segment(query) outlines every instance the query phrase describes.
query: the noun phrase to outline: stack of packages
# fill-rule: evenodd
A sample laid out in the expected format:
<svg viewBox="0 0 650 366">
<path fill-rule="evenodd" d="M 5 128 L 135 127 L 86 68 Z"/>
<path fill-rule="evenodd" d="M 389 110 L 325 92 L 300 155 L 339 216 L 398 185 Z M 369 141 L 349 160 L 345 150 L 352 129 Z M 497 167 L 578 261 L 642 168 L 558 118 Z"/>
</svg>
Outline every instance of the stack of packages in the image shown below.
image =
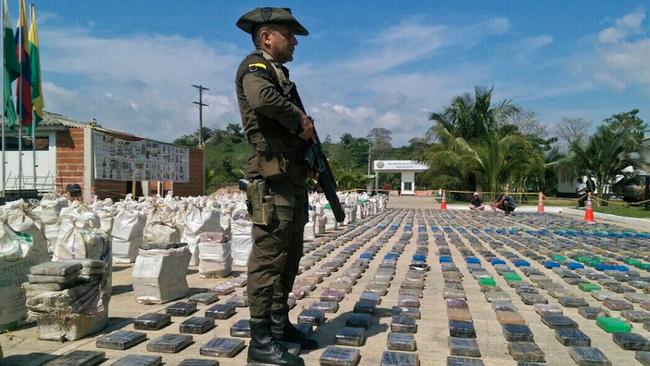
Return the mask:
<svg viewBox="0 0 650 366">
<path fill-rule="evenodd" d="M 315 238 L 315 209 L 314 205 L 310 202 L 308 210 L 308 217 L 309 221 L 305 224 L 303 235 L 303 239 L 307 241 L 312 240 Z"/>
<path fill-rule="evenodd" d="M 185 243 L 145 243 L 139 251 L 133 270 L 133 285 L 134 293 L 137 302 L 145 304 L 158 304 L 167 302 L 184 296 L 189 292 L 189 288 L 186 277 L 191 254 Z"/>
<path fill-rule="evenodd" d="M 201 208 L 203 203 L 198 200 L 190 205 L 184 220 L 185 224 L 185 228 L 181 238 L 181 242 L 187 243 L 192 256 L 190 261 L 190 265 L 199 265 L 199 250 L 198 245 L 200 234 L 207 232 L 223 232 L 220 223 L 220 211 L 212 205 Z"/>
<path fill-rule="evenodd" d="M 241 207 L 233 211 L 231 225 L 233 265 L 238 266 L 247 266 L 248 262 L 248 258 L 252 249 L 253 242 L 252 233 L 253 224 L 246 209 Z"/>
<path fill-rule="evenodd" d="M 357 220 L 356 213 L 356 203 L 358 199 L 358 194 L 354 193 L 349 193 L 351 194 L 346 195 L 344 200 L 340 200 L 345 203 L 345 219 L 344 224 L 349 224 L 354 222 Z"/>
<path fill-rule="evenodd" d="M 323 207 L 323 205 L 317 202 L 316 204 L 315 217 L 314 219 L 315 229 L 314 228 L 315 235 L 320 235 L 324 234 L 326 230 L 327 220 Z"/>
<path fill-rule="evenodd" d="M 27 298 L 27 307 L 30 313 L 38 322 L 39 339 L 60 341 L 67 340 L 76 340 L 103 329 L 108 319 L 108 304 L 110 300 L 108 281 L 108 270 L 109 266 L 104 260 L 90 259 L 79 259 L 50 262 L 44 263 L 31 267 L 28 277 L 28 283 L 23 284 Z"/>
<path fill-rule="evenodd" d="M 112 199 L 107 198 L 101 201 L 96 201 L 92 206 L 93 211 L 95 211 L 99 217 L 100 221 L 100 228 L 105 234 L 110 235 L 112 231 L 115 216 L 113 210 L 114 207 Z"/>
<path fill-rule="evenodd" d="M 134 262 L 140 247 L 143 241 L 144 228 L 146 223 L 146 217 L 143 213 L 139 211 L 137 204 L 131 201 L 125 201 L 124 206 L 120 209 L 115 217 L 111 233 L 113 249 L 113 261 L 117 263 L 130 263 Z"/>
<path fill-rule="evenodd" d="M 11 208 L 4 206 L 4 211 L 0 216 L 0 272 L 2 276 L 0 280 L 0 331 L 11 329 L 22 324 L 27 313 L 25 302 L 25 294 L 21 287 L 22 283 L 26 281 L 31 266 L 48 261 L 49 257 L 46 240 L 42 234 L 33 236 L 27 233 L 17 232 L 24 228 L 27 232 L 38 233 L 33 221 L 27 217 L 20 218 L 20 213 L 11 211 L 23 209 L 19 207 Z M 10 227 L 9 217 L 13 219 Z"/>
<path fill-rule="evenodd" d="M 59 216 L 62 209 L 68 206 L 68 202 L 67 198 L 54 195 L 44 195 L 40 202 L 38 207 L 34 209 L 34 213 L 39 216 L 42 224 L 42 230 L 48 242 L 48 249 L 52 252 L 58 235 L 59 227 Z"/>
<path fill-rule="evenodd" d="M 358 201 L 355 207 L 355 216 L 360 219 L 364 219 L 365 218 L 365 214 L 363 210 L 363 206 L 361 202 L 362 201 Z"/>
<path fill-rule="evenodd" d="M 82 258 L 98 259 L 110 264 L 110 258 L 105 257 L 110 251 L 110 241 L 107 235 L 100 230 L 100 220 L 98 215 L 93 211 L 89 210 L 83 206 L 73 203 L 72 205 L 62 210 L 59 221 L 60 225 L 59 232 L 53 250 L 53 260 L 77 259 Z"/>
<path fill-rule="evenodd" d="M 181 236 L 180 231 L 174 222 L 175 214 L 173 208 L 167 205 L 154 205 L 150 211 L 146 214 L 146 223 L 143 236 L 144 243 L 176 243 L 180 242 Z"/>
<path fill-rule="evenodd" d="M 177 227 L 180 229 L 181 239 L 185 230 L 185 220 L 188 214 L 189 210 L 192 205 L 186 201 L 177 201 L 171 200 L 166 197 L 164 203 L 169 206 L 173 206 L 175 213 L 174 221 Z"/>
<path fill-rule="evenodd" d="M 224 277 L 230 276 L 232 269 L 231 243 L 226 232 L 207 232 L 201 234 L 198 242 L 200 259 L 199 270 L 200 276 L 205 278 Z"/>
<path fill-rule="evenodd" d="M 13 230 L 31 236 L 33 241 L 37 244 L 39 248 L 48 247 L 47 243 L 47 239 L 44 235 L 42 229 L 43 225 L 40 218 L 33 212 L 32 207 L 21 199 L 6 204 L 4 207 L 4 212 L 6 216 L 6 221 Z"/>
<path fill-rule="evenodd" d="M 235 197 L 228 196 L 215 197 L 215 204 L 219 206 L 220 210 L 220 225 L 225 232 L 230 236 L 231 231 L 231 227 L 232 213 L 236 209 L 238 202 L 245 202 L 245 197 L 238 195 Z"/>
</svg>

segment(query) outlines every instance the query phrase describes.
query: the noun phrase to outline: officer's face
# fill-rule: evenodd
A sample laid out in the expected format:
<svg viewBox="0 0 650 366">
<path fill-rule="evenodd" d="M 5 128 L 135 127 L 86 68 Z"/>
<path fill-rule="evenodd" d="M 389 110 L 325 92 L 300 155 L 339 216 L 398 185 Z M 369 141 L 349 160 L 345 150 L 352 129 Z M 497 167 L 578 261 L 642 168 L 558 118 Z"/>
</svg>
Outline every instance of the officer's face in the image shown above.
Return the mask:
<svg viewBox="0 0 650 366">
<path fill-rule="evenodd" d="M 281 25 L 275 25 L 269 29 L 269 32 L 265 40 L 265 44 L 267 45 L 269 52 L 274 58 L 278 62 L 282 64 L 293 60 L 293 54 L 295 47 L 298 43 L 296 39 L 293 31 L 291 28 Z"/>
</svg>

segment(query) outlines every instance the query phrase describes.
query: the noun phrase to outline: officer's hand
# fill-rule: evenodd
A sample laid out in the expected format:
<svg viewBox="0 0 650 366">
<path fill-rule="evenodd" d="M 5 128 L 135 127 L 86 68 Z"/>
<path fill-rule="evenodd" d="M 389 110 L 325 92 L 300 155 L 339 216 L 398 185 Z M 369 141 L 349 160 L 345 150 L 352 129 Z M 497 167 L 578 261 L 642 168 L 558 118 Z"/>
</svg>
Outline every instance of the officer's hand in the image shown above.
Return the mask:
<svg viewBox="0 0 650 366">
<path fill-rule="evenodd" d="M 315 129 L 312 121 L 308 116 L 304 115 L 301 119 L 301 122 L 302 132 L 298 134 L 299 137 L 304 140 L 308 142 L 313 142 L 314 134 Z"/>
</svg>

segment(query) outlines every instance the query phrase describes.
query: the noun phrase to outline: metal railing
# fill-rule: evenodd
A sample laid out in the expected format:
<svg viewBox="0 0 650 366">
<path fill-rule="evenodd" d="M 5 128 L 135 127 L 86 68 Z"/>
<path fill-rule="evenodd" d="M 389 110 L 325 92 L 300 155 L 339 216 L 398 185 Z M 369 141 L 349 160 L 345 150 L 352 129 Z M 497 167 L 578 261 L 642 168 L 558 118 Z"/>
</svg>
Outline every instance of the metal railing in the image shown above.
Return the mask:
<svg viewBox="0 0 650 366">
<path fill-rule="evenodd" d="M 44 176 L 36 176 L 36 182 L 34 182 L 34 176 L 24 175 L 22 177 L 22 186 L 19 190 L 19 178 L 16 176 L 12 176 L 12 172 L 9 172 L 3 185 L 5 191 L 19 191 L 20 189 L 25 190 L 32 190 L 36 189 L 39 193 L 46 193 L 55 191 L 56 187 L 55 176 L 48 172 L 48 174 Z"/>
</svg>

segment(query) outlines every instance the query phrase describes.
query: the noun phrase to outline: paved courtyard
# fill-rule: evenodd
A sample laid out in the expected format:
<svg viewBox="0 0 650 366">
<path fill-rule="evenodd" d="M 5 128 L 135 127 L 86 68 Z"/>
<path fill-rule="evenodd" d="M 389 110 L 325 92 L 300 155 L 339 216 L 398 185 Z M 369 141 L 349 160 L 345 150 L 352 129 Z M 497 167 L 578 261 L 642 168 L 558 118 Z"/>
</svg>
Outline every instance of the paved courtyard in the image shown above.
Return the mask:
<svg viewBox="0 0 650 366">
<path fill-rule="evenodd" d="M 314 241 L 321 246 L 330 245 L 333 249 L 300 275 L 297 281 L 312 278 L 329 262 L 349 255 L 349 259 L 327 276 L 305 297 L 296 301 L 290 317 L 295 322 L 302 311 L 320 299 L 321 293 L 354 269 L 363 253 L 375 251 L 365 270 L 341 301 L 337 312 L 325 314 L 327 321 L 314 329 L 314 337 L 321 345 L 321 349 L 301 353 L 307 365 L 317 365 L 326 346 L 335 345 L 336 335 L 354 312 L 356 304 L 363 292 L 376 287 L 378 274 L 394 266 L 394 274 L 365 331 L 366 341 L 361 347 L 339 346 L 360 351 L 360 365 L 379 365 L 382 361 L 398 302 L 409 297 L 399 296 L 402 288 L 418 287 L 414 269 L 409 271 L 423 254 L 430 269 L 424 278 L 419 305 L 420 318 L 416 319 L 417 327 L 413 335 L 417 345 L 416 355 L 421 365 L 445 365 L 452 353 L 464 353 L 450 344 L 450 320 L 471 320 L 474 330 L 476 343 L 480 357 L 462 359 L 469 365 L 479 359 L 486 365 L 517 365 L 515 358 L 535 360 L 540 353 L 517 355 L 511 342 L 505 338 L 504 324 L 527 324 L 542 355 L 538 360 L 550 365 L 572 365 L 571 348 L 562 344 L 556 337 L 556 331 L 543 322 L 539 309 L 521 294 L 536 294 L 554 310 L 568 317 L 614 365 L 637 365 L 635 350 L 625 350 L 613 341 L 613 336 L 579 313 L 579 308 L 560 303 L 563 296 L 579 300 L 585 305 L 601 308 L 632 325 L 632 332 L 650 340 L 649 323 L 632 322 L 620 311 L 608 309 L 593 293 L 583 291 L 576 280 L 569 281 L 565 262 L 557 257 L 564 273 L 545 263 L 555 256 L 574 257 L 591 244 L 579 237 L 543 236 L 535 230 L 553 224 L 554 218 L 561 224 L 573 220 L 576 229 L 580 228 L 581 219 L 566 215 L 544 215 L 550 219 L 543 221 L 521 209 L 512 217 L 487 213 L 472 215 L 463 210 L 433 211 L 437 204 L 427 198 L 391 197 L 389 209 L 370 219 L 372 236 L 362 241 L 355 237 L 356 229 L 344 235 L 344 230 L 333 231 Z M 204 316 L 205 310 L 213 305 L 199 305 L 196 313 L 182 317 L 172 317 L 172 323 L 160 330 L 146 331 L 147 340 L 127 350 L 98 349 L 96 339 L 116 330 L 134 330 L 133 319 L 145 313 L 163 313 L 171 303 L 159 305 L 142 305 L 135 301 L 132 284 L 133 265 L 113 265 L 113 295 L 110 302 L 108 326 L 100 333 L 77 341 L 62 343 L 38 340 L 36 326 L 30 326 L 0 335 L 4 357 L 0 365 L 41 365 L 58 356 L 76 350 L 105 351 L 106 366 L 129 354 L 160 355 L 165 365 L 176 365 L 189 358 L 217 360 L 220 365 L 246 365 L 246 348 L 233 358 L 200 356 L 200 348 L 214 337 L 230 337 L 230 326 L 249 316 L 247 307 L 238 307 L 235 316 L 215 321 L 216 327 L 204 334 L 193 334 L 193 343 L 176 354 L 147 351 L 147 342 L 163 334 L 179 334 L 179 324 L 193 316 Z M 629 267 L 639 274 L 637 287 L 632 287 L 630 282 L 621 280 L 624 291 L 611 295 L 626 302 L 636 311 L 647 311 L 649 271 Z M 648 246 L 634 252 L 634 246 L 606 248 L 595 244 L 593 254 L 620 262 L 622 257 L 634 255 L 648 263 Z M 204 292 L 228 279 L 206 279 L 199 277 L 197 269 L 191 266 L 187 277 L 192 293 Z M 606 277 L 576 271 L 578 278 L 601 287 L 612 285 L 621 278 L 609 272 L 596 271 Z M 243 295 L 245 286 L 228 295 L 221 296 L 217 303 L 223 303 L 232 295 Z M 630 292 L 643 296 L 645 290 L 645 302 L 628 301 Z M 624 226 L 648 230 L 648 226 L 632 222 Z M 519 228 L 516 233 L 498 232 L 497 228 Z M 509 299 L 511 304 L 500 308 L 496 299 Z M 481 284 L 480 278 L 494 278 L 494 285 Z M 514 265 L 517 259 L 529 263 L 531 267 Z M 246 269 L 234 267 L 234 276 Z M 515 320 L 503 320 L 504 311 Z M 466 306 L 457 306 L 464 296 Z M 248 345 L 249 338 L 240 338 Z"/>
</svg>

